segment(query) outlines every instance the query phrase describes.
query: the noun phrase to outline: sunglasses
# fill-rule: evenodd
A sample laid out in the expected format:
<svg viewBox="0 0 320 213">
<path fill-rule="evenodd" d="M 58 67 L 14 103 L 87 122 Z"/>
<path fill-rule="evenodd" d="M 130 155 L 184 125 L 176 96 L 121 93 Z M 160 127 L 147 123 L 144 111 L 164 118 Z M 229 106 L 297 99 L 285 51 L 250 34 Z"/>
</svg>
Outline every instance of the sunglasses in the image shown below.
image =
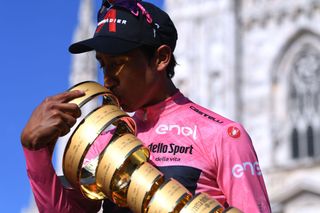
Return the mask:
<svg viewBox="0 0 320 213">
<path fill-rule="evenodd" d="M 118 7 L 123 8 L 129 11 L 135 16 L 139 16 L 140 11 L 144 17 L 145 16 L 148 23 L 150 24 L 154 23 L 153 22 L 152 18 L 149 12 L 144 8 L 140 2 L 142 1 L 140 0 L 103 0 L 102 5 L 98 13 L 98 17 L 97 18 L 98 22 L 99 22 L 103 19 L 105 15 L 110 9 L 114 7 Z"/>
</svg>

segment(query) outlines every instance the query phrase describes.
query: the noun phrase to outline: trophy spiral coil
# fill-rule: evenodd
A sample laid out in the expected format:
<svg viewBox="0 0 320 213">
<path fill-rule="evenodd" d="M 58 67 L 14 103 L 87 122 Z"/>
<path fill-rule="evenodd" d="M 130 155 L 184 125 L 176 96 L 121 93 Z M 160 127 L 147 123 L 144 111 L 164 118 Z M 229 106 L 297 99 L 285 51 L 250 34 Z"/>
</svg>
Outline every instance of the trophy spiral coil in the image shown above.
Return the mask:
<svg viewBox="0 0 320 213">
<path fill-rule="evenodd" d="M 81 90 L 85 92 L 85 96 L 76 99 L 70 102 L 77 104 L 80 108 L 96 96 L 103 96 L 103 104 L 90 112 L 85 117 L 76 127 L 69 139 L 64 152 L 63 161 L 63 171 L 66 178 L 72 186 L 79 189 L 85 197 L 96 200 L 109 199 L 119 206 L 124 207 L 129 207 L 134 213 L 167 213 L 171 212 L 192 213 L 204 213 L 241 212 L 234 208 L 229 208 L 225 210 L 216 200 L 203 193 L 198 194 L 193 197 L 191 193 L 182 185 L 177 181 L 171 178 L 165 181 L 164 175 L 154 166 L 149 162 L 150 152 L 136 136 L 136 124 L 132 118 L 120 109 L 117 98 L 106 88 L 96 82 L 90 81 L 86 81 L 76 85 L 68 90 Z M 98 157 L 90 161 L 87 165 L 83 166 L 85 157 L 97 137 L 110 126 L 114 127 L 110 141 Z"/>
</svg>

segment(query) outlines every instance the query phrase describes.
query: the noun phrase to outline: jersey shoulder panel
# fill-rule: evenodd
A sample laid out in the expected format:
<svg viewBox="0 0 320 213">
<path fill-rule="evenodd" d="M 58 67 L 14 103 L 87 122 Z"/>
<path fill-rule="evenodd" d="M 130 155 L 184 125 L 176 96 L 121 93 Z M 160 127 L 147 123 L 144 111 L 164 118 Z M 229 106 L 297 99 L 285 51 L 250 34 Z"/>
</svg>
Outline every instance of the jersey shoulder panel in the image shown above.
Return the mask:
<svg viewBox="0 0 320 213">
<path fill-rule="evenodd" d="M 188 108 L 190 115 L 192 115 L 193 118 L 204 123 L 204 124 L 212 126 L 213 125 L 224 126 L 234 122 L 233 121 L 208 109 L 192 102 L 188 103 L 190 104 L 187 104 L 186 108 Z"/>
</svg>

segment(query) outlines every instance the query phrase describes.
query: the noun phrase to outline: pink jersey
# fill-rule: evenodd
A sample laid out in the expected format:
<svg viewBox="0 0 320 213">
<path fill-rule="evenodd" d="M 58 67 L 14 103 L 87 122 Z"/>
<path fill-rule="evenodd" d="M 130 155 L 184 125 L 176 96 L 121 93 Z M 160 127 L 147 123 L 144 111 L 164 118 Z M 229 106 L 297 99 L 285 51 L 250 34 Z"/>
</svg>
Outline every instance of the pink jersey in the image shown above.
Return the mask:
<svg viewBox="0 0 320 213">
<path fill-rule="evenodd" d="M 246 213 L 267 212 L 271 212 L 267 193 L 255 151 L 249 136 L 242 126 L 208 110 L 190 101 L 178 91 L 175 95 L 160 103 L 142 110 L 138 110 L 133 117 L 137 123 L 138 129 L 138 136 L 149 149 L 151 154 L 150 160 L 164 173 L 166 178 L 174 177 L 194 194 L 200 192 L 205 192 L 215 198 L 225 207 L 232 206 L 239 208 Z M 48 204 L 42 199 L 38 199 L 39 195 L 43 189 L 52 189 L 52 193 L 48 193 L 48 196 L 54 197 L 53 192 L 63 190 L 55 183 L 50 183 L 54 175 L 51 166 L 46 174 L 38 174 L 45 179 L 51 179 L 39 187 L 29 171 L 30 180 L 39 208 Z M 104 133 L 97 139 L 88 155 L 88 159 L 92 158 L 98 155 L 106 145 L 110 137 L 110 133 Z M 28 171 L 38 166 L 28 163 Z M 70 205 L 77 205 L 73 200 L 74 195 L 70 199 Z M 59 200 L 69 199 L 68 197 L 62 198 L 63 194 L 59 193 Z M 111 206 L 109 202 L 105 202 L 104 207 L 105 209 Z M 28 153 L 29 151 L 25 151 L 27 162 L 30 157 Z M 123 209 L 115 212 L 127 212 Z"/>
</svg>

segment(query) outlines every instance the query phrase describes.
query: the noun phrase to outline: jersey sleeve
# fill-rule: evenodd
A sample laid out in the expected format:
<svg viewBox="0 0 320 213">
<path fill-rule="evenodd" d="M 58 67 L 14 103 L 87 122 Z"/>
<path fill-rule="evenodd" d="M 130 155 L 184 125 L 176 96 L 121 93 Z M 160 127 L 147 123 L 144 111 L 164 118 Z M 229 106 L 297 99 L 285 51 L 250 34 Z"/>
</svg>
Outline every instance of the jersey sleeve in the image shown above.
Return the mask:
<svg viewBox="0 0 320 213">
<path fill-rule="evenodd" d="M 255 151 L 250 138 L 246 131 L 240 124 L 234 123 L 230 123 L 222 128 L 221 136 L 216 148 L 217 155 L 217 181 L 226 198 L 228 205 L 239 209 L 246 213 L 258 213 L 256 212 L 266 213 L 271 212 L 269 201 L 261 170 L 259 164 Z"/>
<path fill-rule="evenodd" d="M 71 213 L 75 212 L 79 213 L 86 212 L 98 212 L 101 207 L 101 202 L 95 201 L 90 200 L 83 197 L 80 191 L 73 189 L 68 189 L 63 187 L 60 180 L 56 174 L 51 161 L 51 156 L 50 152 L 47 147 L 36 151 L 29 150 L 24 147 L 24 152 L 26 160 L 27 173 L 39 212 L 60 213 Z"/>
</svg>

